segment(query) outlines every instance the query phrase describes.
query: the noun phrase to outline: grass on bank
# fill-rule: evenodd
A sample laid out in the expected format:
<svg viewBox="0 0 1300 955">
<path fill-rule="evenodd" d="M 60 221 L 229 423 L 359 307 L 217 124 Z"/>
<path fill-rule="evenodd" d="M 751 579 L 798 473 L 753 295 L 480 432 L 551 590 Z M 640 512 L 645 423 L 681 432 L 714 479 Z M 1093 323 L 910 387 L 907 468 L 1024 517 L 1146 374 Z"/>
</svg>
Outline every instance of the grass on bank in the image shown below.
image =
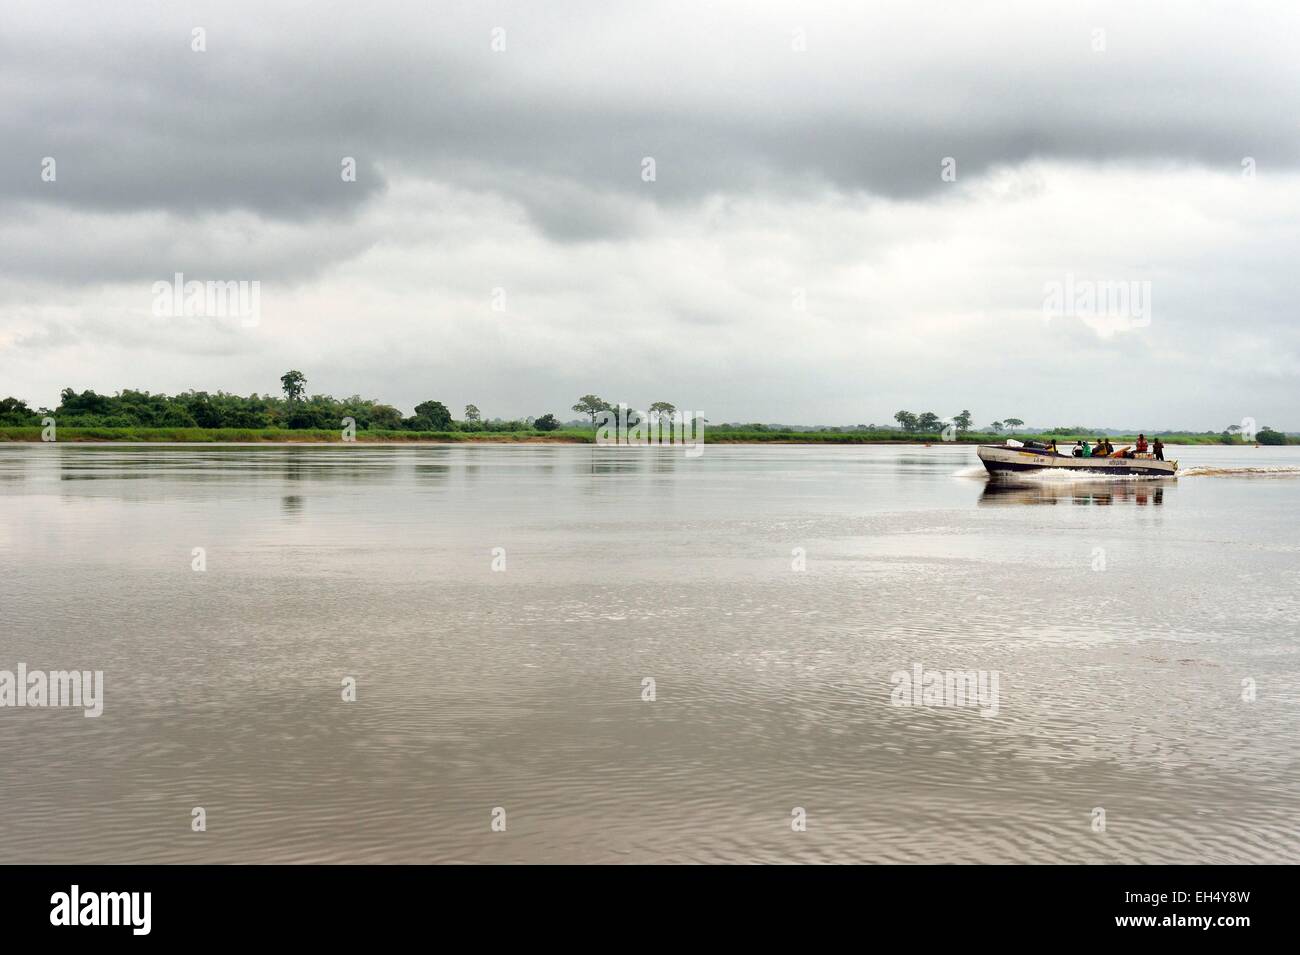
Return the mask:
<svg viewBox="0 0 1300 955">
<path fill-rule="evenodd" d="M 177 427 L 78 428 L 62 426 L 56 430 L 58 442 L 183 442 L 206 443 L 257 442 L 292 443 L 343 443 L 340 430 L 304 429 L 260 429 Z M 804 431 L 718 427 L 706 427 L 704 437 L 705 443 L 787 443 L 808 444 L 943 443 L 939 434 L 911 434 L 900 431 L 836 431 L 832 430 Z M 593 443 L 595 436 L 591 429 L 562 428 L 554 431 L 527 430 L 499 432 L 377 430 L 356 432 L 357 443 L 399 443 L 422 442 L 457 443 L 518 443 L 522 442 Z M 1178 433 L 1151 433 L 1171 445 L 1243 445 L 1238 435 Z M 0 426 L 0 441 L 40 442 L 42 429 L 37 426 Z M 1072 445 L 1077 439 L 1095 440 L 1096 434 L 1055 435 L 1019 433 L 1012 436 L 1019 440 L 1057 441 L 1059 446 Z M 957 439 L 966 444 L 995 444 L 1006 440 L 1007 434 L 968 432 Z M 1110 436 L 1116 446 L 1135 443 L 1135 436 Z"/>
<path fill-rule="evenodd" d="M 59 427 L 56 432 L 57 442 L 206 442 L 343 443 L 341 430 L 268 428 L 262 429 L 178 427 L 151 428 L 147 427 L 105 428 Z M 591 432 L 543 431 L 484 432 L 383 430 L 359 431 L 355 433 L 357 443 L 448 442 L 515 442 L 532 441 L 589 442 L 593 440 Z M 0 441 L 41 441 L 42 428 L 34 426 L 0 426 Z"/>
</svg>

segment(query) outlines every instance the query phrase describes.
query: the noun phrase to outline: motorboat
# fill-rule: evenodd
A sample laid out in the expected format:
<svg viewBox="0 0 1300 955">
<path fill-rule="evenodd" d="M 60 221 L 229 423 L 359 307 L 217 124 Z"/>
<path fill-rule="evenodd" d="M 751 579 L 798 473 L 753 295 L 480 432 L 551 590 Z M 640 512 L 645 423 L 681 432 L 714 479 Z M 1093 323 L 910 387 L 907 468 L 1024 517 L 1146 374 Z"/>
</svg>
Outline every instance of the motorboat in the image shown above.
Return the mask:
<svg viewBox="0 0 1300 955">
<path fill-rule="evenodd" d="M 1001 445 L 980 445 L 976 451 L 990 475 L 996 476 L 1021 472 L 1057 471 L 1130 476 L 1175 477 L 1179 462 L 1158 460 L 1151 452 L 1136 453 L 1129 447 L 1119 448 L 1107 456 L 1084 457 L 1062 452 L 1052 447 L 1036 442 L 1021 442 L 1011 439 Z"/>
</svg>

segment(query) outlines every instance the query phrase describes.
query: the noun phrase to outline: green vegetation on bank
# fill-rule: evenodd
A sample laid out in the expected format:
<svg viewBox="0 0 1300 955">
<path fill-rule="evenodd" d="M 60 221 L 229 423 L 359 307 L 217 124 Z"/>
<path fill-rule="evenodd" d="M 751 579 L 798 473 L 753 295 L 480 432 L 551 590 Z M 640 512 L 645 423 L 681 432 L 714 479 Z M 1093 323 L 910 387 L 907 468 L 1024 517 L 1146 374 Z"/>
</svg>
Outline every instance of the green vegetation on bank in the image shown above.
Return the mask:
<svg viewBox="0 0 1300 955">
<path fill-rule="evenodd" d="M 342 443 L 341 429 L 146 427 L 58 427 L 57 440 L 64 443 L 72 442 L 317 443 Z M 881 430 L 818 429 L 790 430 L 765 426 L 721 426 L 705 428 L 701 440 L 714 444 L 859 444 L 904 443 L 945 444 L 941 435 Z M 356 431 L 355 440 L 359 443 L 405 443 L 414 442 L 459 443 L 505 442 L 594 443 L 596 433 L 590 428 L 563 427 L 551 430 L 522 427 L 513 430 L 441 431 L 374 429 Z M 1149 439 L 1158 436 L 1169 445 L 1244 445 L 1239 435 L 1225 441 L 1221 434 L 1163 433 L 1148 433 Z M 40 442 L 43 429 L 38 425 L 0 425 L 0 442 Z M 1017 440 L 1057 441 L 1063 448 L 1082 438 L 1093 441 L 1095 434 L 1068 434 L 1016 433 Z M 958 444 L 1001 443 L 1007 435 L 971 431 L 954 438 Z M 1111 435 L 1112 442 L 1119 445 L 1135 443 L 1136 435 Z M 1272 436 L 1260 432 L 1260 444 L 1300 443 L 1293 437 L 1280 441 L 1265 440 Z"/>
<path fill-rule="evenodd" d="M 422 400 L 408 417 L 391 405 L 354 395 L 348 398 L 306 394 L 307 378 L 294 369 L 279 378 L 283 396 L 254 394 L 246 397 L 222 392 L 191 391 L 172 396 L 127 389 L 110 396 L 64 388 L 58 407 L 33 409 L 16 397 L 0 398 L 0 441 L 40 441 L 47 421 L 54 421 L 58 441 L 217 442 L 342 442 L 345 431 L 358 442 L 549 441 L 591 443 L 597 429 L 614 413 L 630 424 L 647 415 L 651 422 L 684 417 L 671 402 L 655 401 L 644 414 L 588 393 L 570 408 L 580 419 L 563 423 L 551 412 L 524 419 L 485 419 L 477 406 L 469 403 L 459 421 L 440 400 Z M 900 411 L 893 415 L 898 427 L 870 424 L 842 427 L 808 427 L 753 423 L 714 423 L 699 417 L 703 428 L 689 429 L 711 443 L 805 443 L 809 444 L 906 443 L 999 443 L 1009 436 L 1067 444 L 1105 434 L 1116 444 L 1131 443 L 1137 437 L 1079 426 L 1053 428 L 1046 432 L 1024 430 L 1021 418 L 1006 417 L 975 431 L 970 410 L 965 410 L 946 421 L 933 412 Z M 1235 425 L 1220 432 L 1146 432 L 1171 444 L 1245 444 L 1240 427 Z M 1254 436 L 1259 444 L 1295 444 L 1300 440 L 1265 427 Z"/>
<path fill-rule="evenodd" d="M 252 429 L 236 428 L 58 427 L 57 442 L 158 442 L 235 443 L 258 442 L 287 443 L 343 443 L 341 429 L 288 429 L 272 428 Z M 393 442 L 593 442 L 593 432 L 567 430 L 545 431 L 534 429 L 481 431 L 477 432 L 396 430 L 371 429 L 356 432 L 355 441 L 359 443 Z M 0 441 L 42 441 L 41 426 L 0 426 Z"/>
</svg>

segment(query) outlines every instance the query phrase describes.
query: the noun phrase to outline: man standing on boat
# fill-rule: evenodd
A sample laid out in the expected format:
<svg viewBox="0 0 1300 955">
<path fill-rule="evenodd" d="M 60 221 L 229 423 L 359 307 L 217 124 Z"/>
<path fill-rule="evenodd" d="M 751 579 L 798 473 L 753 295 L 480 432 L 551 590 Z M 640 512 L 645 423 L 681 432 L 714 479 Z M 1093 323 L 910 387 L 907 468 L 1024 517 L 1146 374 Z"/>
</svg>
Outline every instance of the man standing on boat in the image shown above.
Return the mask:
<svg viewBox="0 0 1300 955">
<path fill-rule="evenodd" d="M 1158 436 L 1154 438 L 1153 450 L 1155 455 L 1155 460 L 1164 461 L 1164 445 Z"/>
</svg>

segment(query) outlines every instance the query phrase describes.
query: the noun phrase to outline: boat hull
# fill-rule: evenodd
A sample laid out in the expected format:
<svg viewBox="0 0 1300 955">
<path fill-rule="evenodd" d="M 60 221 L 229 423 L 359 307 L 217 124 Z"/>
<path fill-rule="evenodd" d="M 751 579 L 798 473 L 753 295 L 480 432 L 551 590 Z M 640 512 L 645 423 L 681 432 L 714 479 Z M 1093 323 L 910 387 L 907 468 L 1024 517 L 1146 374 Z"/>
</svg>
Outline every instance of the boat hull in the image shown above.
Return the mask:
<svg viewBox="0 0 1300 955">
<path fill-rule="evenodd" d="M 991 475 L 999 475 L 1046 471 L 1061 471 L 1084 474 L 1100 474 L 1126 476 L 1172 477 L 1176 475 L 1178 461 L 1160 461 L 1153 458 L 1079 458 L 1063 455 L 1054 455 L 1042 451 L 1001 446 L 980 446 L 977 451 L 979 458 Z"/>
</svg>

